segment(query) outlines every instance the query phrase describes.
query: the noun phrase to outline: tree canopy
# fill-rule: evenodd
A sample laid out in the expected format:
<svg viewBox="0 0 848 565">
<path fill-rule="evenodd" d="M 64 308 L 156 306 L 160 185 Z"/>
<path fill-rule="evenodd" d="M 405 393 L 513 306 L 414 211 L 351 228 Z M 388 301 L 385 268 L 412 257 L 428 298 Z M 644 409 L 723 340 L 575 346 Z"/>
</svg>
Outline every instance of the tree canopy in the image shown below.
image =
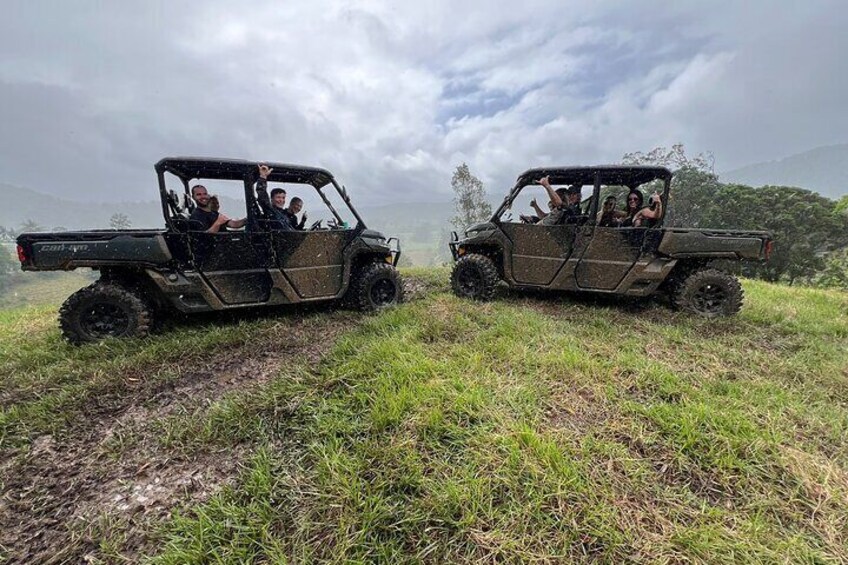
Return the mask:
<svg viewBox="0 0 848 565">
<path fill-rule="evenodd" d="M 746 263 L 740 268 L 743 274 L 772 281 L 785 280 L 792 284 L 798 280 L 811 281 L 829 264 L 833 273 L 837 262 L 828 263 L 828 257 L 848 246 L 848 196 L 837 202 L 806 189 L 783 186 L 765 186 L 757 188 L 739 184 L 724 184 L 712 171 L 711 161 L 702 155 L 695 158 L 687 158 L 683 145 L 677 144 L 671 150 L 657 148 L 647 153 L 633 153 L 625 155 L 623 160 L 630 163 L 672 166 L 675 173 L 665 222 L 667 226 L 705 228 L 767 230 L 774 236 L 774 246 L 770 260 L 766 264 Z"/>
</svg>

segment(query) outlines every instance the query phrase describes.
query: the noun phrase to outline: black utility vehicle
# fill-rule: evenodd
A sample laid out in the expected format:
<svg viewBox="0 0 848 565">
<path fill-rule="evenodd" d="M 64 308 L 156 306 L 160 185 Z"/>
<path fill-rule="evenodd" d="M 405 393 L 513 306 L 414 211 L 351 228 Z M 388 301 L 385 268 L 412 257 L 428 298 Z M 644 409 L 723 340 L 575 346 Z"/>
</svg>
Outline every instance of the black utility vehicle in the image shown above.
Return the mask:
<svg viewBox="0 0 848 565">
<path fill-rule="evenodd" d="M 81 266 L 99 270 L 100 280 L 70 296 L 60 310 L 60 322 L 64 336 L 73 344 L 96 341 L 106 337 L 145 336 L 159 317 L 172 310 L 188 313 L 345 299 L 350 304 L 366 311 L 394 304 L 402 298 L 402 285 L 395 267 L 400 255 L 399 242 L 367 227 L 353 207 L 345 190 L 328 170 L 266 162 L 273 170 L 268 179 L 268 190 L 280 185 L 309 193 L 326 207 L 327 225 L 321 219 L 305 230 L 279 231 L 258 204 L 254 186 L 258 176 L 258 162 L 185 157 L 163 159 L 155 165 L 166 228 L 147 230 L 99 230 L 57 233 L 24 233 L 18 237 L 18 254 L 24 271 L 71 270 Z M 195 206 L 190 194 L 190 182 L 196 179 L 237 187 L 244 195 L 246 224 L 243 229 L 209 233 L 189 217 Z M 350 227 L 331 201 L 342 202 L 341 210 L 351 217 Z M 234 218 L 237 210 L 221 210 Z"/>
<path fill-rule="evenodd" d="M 768 260 L 773 238 L 766 232 L 676 228 L 662 228 L 662 218 L 639 227 L 618 227 L 614 222 L 602 221 L 599 212 L 604 201 L 613 195 L 621 205 L 632 190 L 648 192 L 660 193 L 662 209 L 666 210 L 672 173 L 665 168 L 644 166 L 596 166 L 532 169 L 523 173 L 489 222 L 470 227 L 462 239 L 454 232 L 450 246 L 455 262 L 452 277 L 452 289 L 458 296 L 484 300 L 492 298 L 498 281 L 505 281 L 510 287 L 610 293 L 632 296 L 645 296 L 658 292 L 668 292 L 675 306 L 708 317 L 736 314 L 741 307 L 743 294 L 739 281 L 732 275 L 711 266 L 713 260 Z M 539 196 L 545 195 L 536 182 L 547 175 L 551 184 L 581 187 L 580 212 L 555 225 L 513 221 L 511 209 L 525 189 L 535 186 Z"/>
</svg>

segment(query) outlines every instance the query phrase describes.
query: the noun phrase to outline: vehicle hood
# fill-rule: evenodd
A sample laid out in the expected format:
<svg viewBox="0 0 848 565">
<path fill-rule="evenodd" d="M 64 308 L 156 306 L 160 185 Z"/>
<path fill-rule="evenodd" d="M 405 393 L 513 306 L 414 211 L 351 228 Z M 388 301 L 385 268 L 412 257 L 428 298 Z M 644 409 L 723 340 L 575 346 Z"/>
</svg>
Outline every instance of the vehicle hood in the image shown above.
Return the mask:
<svg viewBox="0 0 848 565">
<path fill-rule="evenodd" d="M 466 229 L 465 233 L 466 237 L 472 237 L 480 233 L 495 230 L 496 226 L 491 222 L 484 222 L 473 225 Z"/>
<path fill-rule="evenodd" d="M 380 232 L 376 230 L 370 229 L 366 229 L 361 232 L 361 237 L 368 239 L 383 240 L 383 243 L 386 239 L 385 235 Z"/>
</svg>

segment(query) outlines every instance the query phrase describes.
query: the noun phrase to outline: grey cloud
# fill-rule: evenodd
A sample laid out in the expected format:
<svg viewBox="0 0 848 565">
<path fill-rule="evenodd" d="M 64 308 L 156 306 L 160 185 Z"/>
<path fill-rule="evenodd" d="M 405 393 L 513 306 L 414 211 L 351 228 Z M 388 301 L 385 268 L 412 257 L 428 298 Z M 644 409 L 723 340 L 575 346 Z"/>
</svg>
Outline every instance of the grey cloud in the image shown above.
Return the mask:
<svg viewBox="0 0 848 565">
<path fill-rule="evenodd" d="M 721 170 L 844 140 L 848 117 L 843 107 L 848 88 L 841 58 L 848 48 L 842 29 L 847 21 L 836 2 L 817 2 L 776 10 L 771 2 L 720 2 L 710 6 L 589 2 L 533 2 L 522 5 L 436 2 L 417 5 L 249 2 L 235 8 L 229 3 L 142 3 L 133 7 L 99 2 L 60 4 L 12 2 L 0 27 L 0 180 L 74 198 L 116 199 L 127 190 L 136 199 L 153 188 L 152 164 L 165 154 L 188 154 L 282 160 L 329 167 L 366 203 L 446 199 L 452 169 L 463 159 L 498 192 L 522 170 L 539 164 L 617 161 L 624 152 L 683 141 L 693 152 L 713 150 Z"/>
</svg>

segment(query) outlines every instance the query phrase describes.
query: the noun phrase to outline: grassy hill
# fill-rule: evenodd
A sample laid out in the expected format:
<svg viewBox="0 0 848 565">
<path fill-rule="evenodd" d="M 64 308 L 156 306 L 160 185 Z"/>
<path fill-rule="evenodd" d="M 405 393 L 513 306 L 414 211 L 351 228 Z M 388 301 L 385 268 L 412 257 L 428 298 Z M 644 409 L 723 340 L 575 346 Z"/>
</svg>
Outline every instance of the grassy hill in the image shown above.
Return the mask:
<svg viewBox="0 0 848 565">
<path fill-rule="evenodd" d="M 204 318 L 172 324 L 154 338 L 73 348 L 60 341 L 52 304 L 0 311 L 0 469 L 4 504 L 0 519 L 0 550 L 13 561 L 132 562 L 147 558 L 157 563 L 248 562 L 626 562 L 841 562 L 848 555 L 848 294 L 745 281 L 747 304 L 737 318 L 712 322 L 669 311 L 664 305 L 507 293 L 487 305 L 458 300 L 446 291 L 446 270 L 409 271 L 411 300 L 401 307 L 372 316 L 320 309 Z"/>
</svg>

